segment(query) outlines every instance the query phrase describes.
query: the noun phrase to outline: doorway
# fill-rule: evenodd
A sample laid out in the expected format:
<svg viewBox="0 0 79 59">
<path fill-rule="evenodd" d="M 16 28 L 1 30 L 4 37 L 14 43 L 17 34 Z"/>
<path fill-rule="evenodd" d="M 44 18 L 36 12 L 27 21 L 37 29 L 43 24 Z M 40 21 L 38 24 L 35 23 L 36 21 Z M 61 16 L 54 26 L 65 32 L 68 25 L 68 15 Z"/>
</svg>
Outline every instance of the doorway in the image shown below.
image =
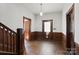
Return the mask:
<svg viewBox="0 0 79 59">
<path fill-rule="evenodd" d="M 52 31 L 53 33 L 53 20 L 43 20 L 42 23 L 42 32 L 44 33 L 43 38 L 48 39 L 49 37 L 49 35 Z"/>
<path fill-rule="evenodd" d="M 75 54 L 75 48 L 74 35 L 75 31 L 74 18 L 74 5 L 73 3 L 72 7 L 71 7 L 66 15 L 66 33 L 67 39 L 66 44 L 67 52 L 70 54 Z"/>
<path fill-rule="evenodd" d="M 23 23 L 24 35 L 24 39 L 29 40 L 30 40 L 30 36 L 31 28 L 31 19 L 28 18 L 23 16 Z"/>
</svg>

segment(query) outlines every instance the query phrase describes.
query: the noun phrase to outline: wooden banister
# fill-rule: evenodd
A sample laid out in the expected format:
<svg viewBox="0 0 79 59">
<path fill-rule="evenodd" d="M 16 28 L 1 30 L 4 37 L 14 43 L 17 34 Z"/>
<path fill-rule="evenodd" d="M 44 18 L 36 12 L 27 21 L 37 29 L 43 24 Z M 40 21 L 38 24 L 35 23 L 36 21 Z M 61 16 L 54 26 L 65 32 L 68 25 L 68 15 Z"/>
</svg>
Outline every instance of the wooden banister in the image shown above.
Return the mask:
<svg viewBox="0 0 79 59">
<path fill-rule="evenodd" d="M 5 25 L 1 23 L 0 24 L 0 54 L 4 54 L 7 55 L 5 54 L 11 55 L 9 54 L 13 55 L 11 54 L 16 55 L 14 54 L 22 55 L 24 50 L 24 44 L 23 33 L 23 29 L 22 28 L 18 28 L 17 31 L 17 33 Z"/>
<path fill-rule="evenodd" d="M 2 55 L 2 52 L 6 54 L 6 52 L 12 54 L 10 53 L 15 53 L 16 55 L 16 50 L 15 52 L 16 48 L 16 35 L 17 33 L 12 30 L 8 27 L 0 22 L 0 48 L 1 46 L 0 51 L 3 51 L 1 52 L 0 52 Z"/>
</svg>

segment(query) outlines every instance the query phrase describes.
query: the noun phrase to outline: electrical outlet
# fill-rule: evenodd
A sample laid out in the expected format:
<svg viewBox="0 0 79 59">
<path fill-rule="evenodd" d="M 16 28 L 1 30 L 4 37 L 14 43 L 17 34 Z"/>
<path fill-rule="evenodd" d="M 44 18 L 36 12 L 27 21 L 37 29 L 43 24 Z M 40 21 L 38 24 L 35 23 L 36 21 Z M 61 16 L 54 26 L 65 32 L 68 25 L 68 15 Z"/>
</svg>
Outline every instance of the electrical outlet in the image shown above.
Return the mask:
<svg viewBox="0 0 79 59">
<path fill-rule="evenodd" d="M 53 28 L 53 30 L 56 30 L 56 28 Z"/>
</svg>

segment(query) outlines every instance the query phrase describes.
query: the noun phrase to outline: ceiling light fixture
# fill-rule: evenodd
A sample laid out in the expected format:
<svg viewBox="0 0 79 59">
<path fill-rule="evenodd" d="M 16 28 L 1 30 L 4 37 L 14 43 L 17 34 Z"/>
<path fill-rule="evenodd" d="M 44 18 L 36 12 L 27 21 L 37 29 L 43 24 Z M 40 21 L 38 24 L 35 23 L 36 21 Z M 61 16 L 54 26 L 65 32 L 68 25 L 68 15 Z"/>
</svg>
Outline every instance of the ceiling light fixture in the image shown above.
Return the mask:
<svg viewBox="0 0 79 59">
<path fill-rule="evenodd" d="M 42 7 L 43 4 L 41 2 L 40 7 L 41 10 L 40 11 L 40 16 L 43 16 Z"/>
</svg>

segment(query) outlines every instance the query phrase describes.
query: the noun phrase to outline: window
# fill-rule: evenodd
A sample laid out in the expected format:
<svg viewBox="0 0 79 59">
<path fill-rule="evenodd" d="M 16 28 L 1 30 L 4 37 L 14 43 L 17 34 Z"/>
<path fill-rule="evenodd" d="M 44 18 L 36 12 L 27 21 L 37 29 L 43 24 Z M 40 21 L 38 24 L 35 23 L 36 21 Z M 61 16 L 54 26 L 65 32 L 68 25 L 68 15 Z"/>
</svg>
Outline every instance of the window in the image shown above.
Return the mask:
<svg viewBox="0 0 79 59">
<path fill-rule="evenodd" d="M 53 20 L 43 20 L 42 23 L 42 31 L 45 32 L 52 32 L 53 28 L 52 30 L 53 26 Z"/>
<path fill-rule="evenodd" d="M 51 27 L 50 24 L 51 26 L 51 22 L 44 22 L 44 32 L 51 32 L 50 28 L 51 29 L 50 27 Z"/>
</svg>

